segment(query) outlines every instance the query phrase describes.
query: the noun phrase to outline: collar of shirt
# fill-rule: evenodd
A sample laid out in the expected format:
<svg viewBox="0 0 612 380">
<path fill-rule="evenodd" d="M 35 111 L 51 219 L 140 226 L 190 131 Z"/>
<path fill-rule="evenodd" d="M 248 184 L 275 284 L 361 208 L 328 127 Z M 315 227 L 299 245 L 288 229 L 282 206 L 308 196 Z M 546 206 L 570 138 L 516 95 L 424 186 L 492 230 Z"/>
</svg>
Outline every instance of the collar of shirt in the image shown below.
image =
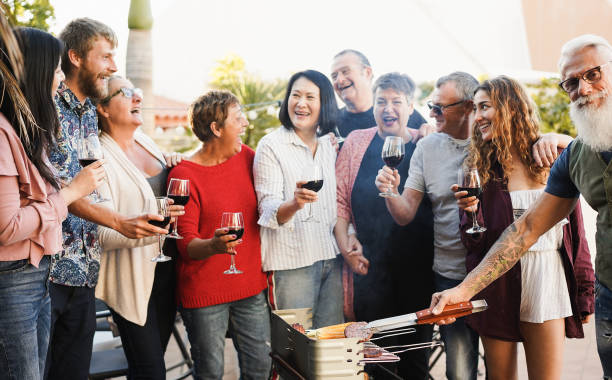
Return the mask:
<svg viewBox="0 0 612 380">
<path fill-rule="evenodd" d="M 295 144 L 293 145 L 301 146 L 308 149 L 308 147 L 301 139 L 296 133 L 294 129 L 290 130 L 283 126 L 280 127 L 281 131 L 281 141 L 287 144 Z"/>
<path fill-rule="evenodd" d="M 80 115 L 85 111 L 91 109 L 96 107 L 88 97 L 82 104 L 78 99 L 74 93 L 72 92 L 70 88 L 66 86 L 64 82 L 62 82 L 57 92 L 58 98 L 62 101 L 67 105 L 69 109 Z"/>
</svg>

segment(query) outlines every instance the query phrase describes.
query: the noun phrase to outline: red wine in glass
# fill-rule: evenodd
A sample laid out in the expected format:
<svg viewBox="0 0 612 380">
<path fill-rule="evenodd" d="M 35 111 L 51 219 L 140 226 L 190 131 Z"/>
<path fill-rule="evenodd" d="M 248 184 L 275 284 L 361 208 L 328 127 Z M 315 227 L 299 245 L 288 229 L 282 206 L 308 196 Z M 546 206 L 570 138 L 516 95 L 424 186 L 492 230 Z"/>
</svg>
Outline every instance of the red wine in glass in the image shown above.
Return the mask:
<svg viewBox="0 0 612 380">
<path fill-rule="evenodd" d="M 164 228 L 169 224 L 170 220 L 170 216 L 166 216 L 162 221 L 156 220 L 148 220 L 148 223 L 160 228 Z"/>
<path fill-rule="evenodd" d="M 460 187 L 459 186 L 458 191 L 466 191 L 468 194 L 461 198 L 473 197 L 472 196 L 476 197 L 480 197 L 482 190 L 480 187 L 475 188 L 473 187 Z"/>
<path fill-rule="evenodd" d="M 323 179 L 319 179 L 321 180 L 312 180 L 307 182 L 300 187 L 303 188 L 313 191 L 317 192 L 322 189 L 323 183 Z"/>
<path fill-rule="evenodd" d="M 190 195 L 189 188 L 189 180 L 184 179 L 172 178 L 169 183 L 167 193 L 168 198 L 172 199 L 175 205 L 180 205 L 184 206 L 188 203 Z M 183 237 L 178 234 L 177 229 L 177 225 L 178 217 L 171 227 L 171 232 L 166 236 L 167 238 L 182 239 Z"/>
<path fill-rule="evenodd" d="M 474 196 L 479 197 L 482 191 L 481 188 L 481 183 L 477 169 L 465 167 L 461 167 L 458 172 L 458 181 L 459 191 L 466 191 L 468 192 L 467 196 Z M 473 222 L 473 226 L 465 232 L 469 234 L 479 233 L 483 232 L 487 230 L 486 228 L 478 224 L 476 215 L 476 211 L 471 211 L 472 215 Z"/>
<path fill-rule="evenodd" d="M 92 133 L 86 136 L 81 135 L 81 138 L 76 142 L 77 157 L 81 166 L 84 167 L 98 160 L 103 159 L 104 155 L 98 137 L 96 133 Z M 109 201 L 109 199 L 102 198 L 96 189 L 92 193 L 92 203 L 97 203 Z"/>
<path fill-rule="evenodd" d="M 168 195 L 168 198 L 172 199 L 175 202 L 172 204 L 177 205 L 185 206 L 188 202 L 190 197 L 188 196 L 190 195 L 185 196 L 181 195 Z"/>
<path fill-rule="evenodd" d="M 405 148 L 403 138 L 399 136 L 387 136 L 385 139 L 382 151 L 381 156 L 386 165 L 393 170 L 400 164 L 405 154 Z M 395 197 L 400 196 L 390 190 L 392 189 L 387 189 L 385 192 L 379 193 L 379 196 L 384 197 Z"/>
<path fill-rule="evenodd" d="M 228 227 L 228 235 L 236 235 L 236 238 L 229 241 L 235 241 L 241 238 L 243 238 L 242 237 L 244 233 L 244 228 L 238 227 Z"/>
<path fill-rule="evenodd" d="M 243 216 L 241 212 L 225 212 L 222 214 L 221 227 L 224 228 L 228 228 L 228 234 L 235 234 L 237 237 L 231 241 L 239 240 L 244 234 L 244 223 Z M 230 268 L 222 273 L 227 274 L 239 274 L 243 273 L 242 271 L 237 269 L 235 263 L 235 256 L 237 253 L 234 247 L 230 248 L 231 252 L 230 254 L 231 260 Z"/>
<path fill-rule="evenodd" d="M 79 164 L 83 167 L 85 167 L 97 161 L 96 159 L 79 159 Z"/>
<path fill-rule="evenodd" d="M 310 163 L 305 165 L 300 176 L 300 181 L 306 182 L 299 187 L 306 189 L 316 192 L 320 191 L 323 185 L 323 172 L 322 167 L 318 164 L 314 163 Z M 306 221 L 319 222 L 313 217 L 312 208 L 312 204 L 308 202 L 308 216 L 302 221 Z"/>
<path fill-rule="evenodd" d="M 404 157 L 404 154 L 399 154 L 397 155 L 385 156 L 384 155 L 383 160 L 387 166 L 393 169 L 397 168 L 400 164 Z"/>
<path fill-rule="evenodd" d="M 150 212 L 152 208 L 154 212 L 165 218 L 161 221 L 155 220 L 149 220 L 148 222 L 153 225 L 158 227 L 163 228 L 170 222 L 170 217 L 169 202 L 168 198 L 164 197 L 156 197 L 152 206 L 149 206 L 148 212 Z M 162 242 L 161 235 L 158 235 L 158 246 L 159 254 L 151 259 L 151 261 L 156 262 L 163 262 L 171 260 L 171 257 L 164 255 L 162 249 Z"/>
</svg>

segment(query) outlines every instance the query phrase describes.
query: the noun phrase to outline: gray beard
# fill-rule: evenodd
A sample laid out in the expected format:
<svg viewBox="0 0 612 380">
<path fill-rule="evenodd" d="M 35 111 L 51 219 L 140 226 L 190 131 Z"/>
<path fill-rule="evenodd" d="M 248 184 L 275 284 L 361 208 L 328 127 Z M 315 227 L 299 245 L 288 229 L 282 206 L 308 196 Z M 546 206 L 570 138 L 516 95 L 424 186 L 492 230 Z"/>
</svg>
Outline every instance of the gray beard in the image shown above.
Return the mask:
<svg viewBox="0 0 612 380">
<path fill-rule="evenodd" d="M 570 116 L 577 130 L 578 138 L 595 151 L 600 152 L 612 150 L 612 102 L 607 91 L 603 91 L 590 97 L 592 98 L 600 97 L 604 98 L 602 105 L 596 108 L 588 104 L 579 108 L 578 105 L 583 103 L 587 100 L 583 97 L 570 104 Z"/>
</svg>

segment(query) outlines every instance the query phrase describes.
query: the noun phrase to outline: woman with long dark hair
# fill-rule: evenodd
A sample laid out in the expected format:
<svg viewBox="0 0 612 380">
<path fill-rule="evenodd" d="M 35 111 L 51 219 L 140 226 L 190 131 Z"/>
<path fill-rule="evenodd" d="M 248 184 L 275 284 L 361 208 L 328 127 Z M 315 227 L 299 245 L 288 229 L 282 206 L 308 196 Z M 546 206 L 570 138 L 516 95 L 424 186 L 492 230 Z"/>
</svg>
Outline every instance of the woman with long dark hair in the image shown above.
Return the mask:
<svg viewBox="0 0 612 380">
<path fill-rule="evenodd" d="M 274 309 L 312 308 L 314 328 L 343 322 L 341 272 L 342 261 L 332 232 L 337 219 L 335 166 L 336 152 L 327 134 L 335 127 L 337 106 L 333 89 L 327 77 L 318 71 L 306 70 L 295 74 L 290 78 L 279 116 L 282 126 L 261 139 L 257 148 L 254 164 L 254 176 L 260 217 L 258 222 L 261 227 L 262 261 L 264 271 L 268 271 L 269 301 Z M 313 182 L 317 187 L 308 187 L 308 170 L 320 170 L 321 174 L 317 178 L 323 182 Z"/>
<path fill-rule="evenodd" d="M 59 125 L 53 100 L 53 96 L 63 77 L 59 64 L 62 45 L 54 36 L 42 31 L 28 28 L 16 30 L 17 41 L 4 17 L 0 15 L 0 48 L 3 53 L 0 61 L 1 87 L 0 144 L 3 148 L 0 152 L 0 305 L 0 372 L 5 379 L 42 379 L 49 337 L 50 321 L 50 300 L 47 287 L 50 260 L 49 255 L 59 253 L 62 248 L 61 222 L 67 216 L 67 205 L 88 194 L 102 182 L 104 175 L 101 161 L 92 164 L 61 189 L 46 156 Z"/>
<path fill-rule="evenodd" d="M 561 375 L 564 338 L 584 338 L 582 326 L 594 311 L 594 274 L 582 223 L 582 216 L 579 203 L 570 217 L 547 231 L 522 257 L 519 263 L 481 292 L 474 298 L 484 298 L 489 304 L 489 310 L 468 317 L 467 323 L 480 334 L 483 342 L 489 379 L 517 379 L 517 342 L 523 342 L 526 355 L 529 379 L 559 379 Z M 463 242 L 468 250 L 466 264 L 468 272 L 476 267 L 506 228 L 538 199 L 544 190 L 549 170 L 537 165 L 531 154 L 532 145 L 540 138 L 537 110 L 522 85 L 509 77 L 501 76 L 483 82 L 476 90 L 474 98 L 475 123 L 468 157 L 463 165 L 479 170 L 483 190 L 477 214 L 478 223 L 487 227 L 484 233 L 470 234 L 466 232 L 472 225 L 472 212 L 462 212 L 461 229 Z M 477 204 L 475 197 L 464 197 L 468 194 L 453 186 L 461 210 L 466 211 L 474 210 Z"/>
</svg>

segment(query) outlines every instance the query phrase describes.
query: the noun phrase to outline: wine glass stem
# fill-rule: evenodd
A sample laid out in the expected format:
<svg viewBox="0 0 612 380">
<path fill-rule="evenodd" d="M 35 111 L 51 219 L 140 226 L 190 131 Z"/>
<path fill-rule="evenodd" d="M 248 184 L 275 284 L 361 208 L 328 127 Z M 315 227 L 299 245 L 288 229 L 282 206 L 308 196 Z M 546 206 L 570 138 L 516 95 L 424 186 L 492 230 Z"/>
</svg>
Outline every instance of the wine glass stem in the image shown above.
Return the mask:
<svg viewBox="0 0 612 380">
<path fill-rule="evenodd" d="M 233 254 L 231 254 L 231 264 L 230 268 L 231 270 L 235 270 L 236 269 L 235 264 L 235 255 L 238 253 L 234 250 L 236 249 L 232 249 Z"/>
<path fill-rule="evenodd" d="M 159 256 L 160 256 L 164 255 L 162 253 L 162 244 L 161 235 L 158 235 L 158 244 L 159 252 Z"/>
<path fill-rule="evenodd" d="M 479 226 L 477 222 L 476 212 L 474 211 L 472 211 L 473 225 L 473 229 L 476 230 Z"/>
<path fill-rule="evenodd" d="M 312 204 L 310 203 L 308 204 L 309 208 L 309 214 L 308 219 L 311 219 L 313 217 L 312 210 Z"/>
</svg>

